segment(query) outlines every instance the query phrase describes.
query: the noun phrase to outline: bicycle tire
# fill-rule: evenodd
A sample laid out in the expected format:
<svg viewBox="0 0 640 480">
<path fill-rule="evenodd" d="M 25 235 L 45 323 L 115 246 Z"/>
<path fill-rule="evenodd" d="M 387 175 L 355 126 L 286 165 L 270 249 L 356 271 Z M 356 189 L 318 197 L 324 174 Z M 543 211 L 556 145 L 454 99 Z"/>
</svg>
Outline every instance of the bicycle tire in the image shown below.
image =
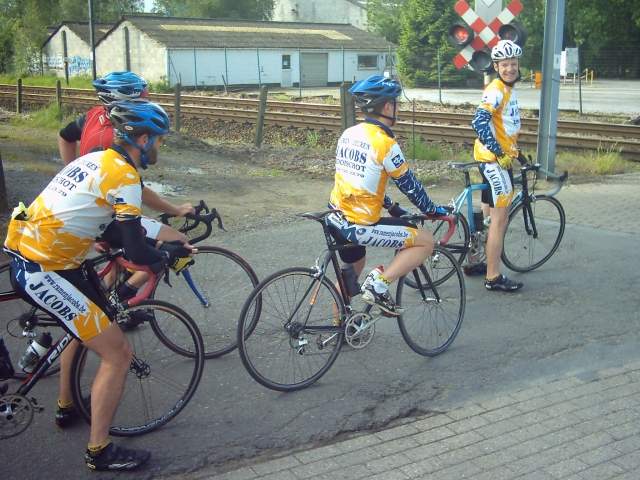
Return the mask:
<svg viewBox="0 0 640 480">
<path fill-rule="evenodd" d="M 204 346 L 195 322 L 181 309 L 166 302 L 155 300 L 147 300 L 134 307 L 129 308 L 124 313 L 143 310 L 149 315 L 149 320 L 124 333 L 133 349 L 134 358 L 128 371 L 119 407 L 114 417 L 109 433 L 115 436 L 137 436 L 153 431 L 171 420 L 187 405 L 194 394 L 201 379 L 204 363 Z M 74 403 L 84 419 L 90 423 L 90 389 L 97 369 L 100 363 L 99 358 L 85 347 L 81 347 L 74 357 L 72 367 L 72 392 Z M 196 353 L 190 357 L 177 353 L 173 358 L 169 353 L 174 352 L 157 333 L 161 330 L 165 339 L 171 330 L 178 337 L 191 343 L 188 349 Z"/>
<path fill-rule="evenodd" d="M 205 347 L 205 358 L 209 359 L 219 357 L 234 350 L 237 346 L 236 332 L 238 315 L 242 305 L 258 283 L 258 278 L 251 266 L 239 255 L 225 248 L 209 246 L 198 246 L 198 253 L 194 254 L 194 264 L 178 275 L 171 274 L 171 287 L 162 281 L 157 286 L 153 296 L 167 301 L 172 304 L 181 306 L 187 311 L 196 323 L 202 335 Z M 196 288 L 203 297 L 202 301 L 190 287 L 185 276 L 186 271 L 190 275 Z M 254 316 L 258 318 L 260 311 L 258 303 Z M 182 352 L 189 355 L 194 352 Z M 169 338 L 167 346 L 171 347 Z"/>
<path fill-rule="evenodd" d="M 29 317 L 36 316 L 45 320 L 50 323 L 53 322 L 58 326 L 57 321 L 45 312 L 34 307 L 23 299 L 19 298 L 11 300 L 7 300 L 1 303 L 3 313 L 0 319 L 0 335 L 3 339 L 8 351 L 15 370 L 13 379 L 24 380 L 29 374 L 20 371 L 17 363 L 25 351 L 29 343 L 26 337 L 22 336 L 23 329 L 20 325 L 21 317 Z M 0 294 L 6 294 L 14 292 L 10 279 L 10 261 L 0 264 Z M 55 362 L 45 372 L 44 376 L 50 376 L 59 372 L 60 368 L 60 362 Z M 37 337 L 37 333 L 39 327 L 37 326 L 32 331 Z"/>
<path fill-rule="evenodd" d="M 465 216 L 461 213 L 456 215 L 457 219 L 455 232 L 446 244 L 439 245 L 454 255 L 459 265 L 462 265 L 469 250 L 471 236 L 468 222 Z M 435 225 L 433 232 L 434 239 L 437 243 L 446 234 L 449 224 L 445 221 L 438 221 Z M 404 277 L 404 284 L 412 288 L 417 288 L 417 284 L 410 274 Z M 453 268 L 448 275 L 444 275 L 435 282 L 436 285 L 446 282 L 450 276 L 456 274 Z"/>
<path fill-rule="evenodd" d="M 544 195 L 531 196 L 531 211 L 533 215 L 538 237 L 534 238 L 533 233 L 525 224 L 528 220 L 525 216 L 525 203 L 520 203 L 509 213 L 509 219 L 505 234 L 503 250 L 501 256 L 503 263 L 510 269 L 517 272 L 527 272 L 538 268 L 548 261 L 558 248 L 563 237 L 566 221 L 564 209 L 557 199 Z"/>
<path fill-rule="evenodd" d="M 404 309 L 403 313 L 397 319 L 402 336 L 411 349 L 421 355 L 431 357 L 439 355 L 448 349 L 458 334 L 463 321 L 466 307 L 466 291 L 463 273 L 454 255 L 444 248 L 437 246 L 429 259 L 415 271 L 425 288 L 426 299 L 423 298 L 419 289 L 404 289 L 404 282 L 399 282 L 396 294 L 396 303 Z M 432 288 L 428 287 L 427 275 L 432 281 Z M 445 282 L 436 282 L 441 277 L 446 277 Z"/>
<path fill-rule="evenodd" d="M 238 325 L 238 340 L 239 352 L 244 366 L 253 379 L 262 385 L 273 390 L 287 392 L 303 389 L 313 384 L 325 374 L 335 361 L 342 347 L 344 332 L 342 321 L 345 315 L 345 307 L 342 297 L 331 282 L 325 277 L 319 280 L 314 269 L 293 267 L 274 273 L 259 283 L 244 304 Z M 256 323 L 253 319 L 253 312 L 259 299 L 261 303 L 261 311 Z M 289 323 L 287 331 L 285 324 L 293 314 L 296 321 Z"/>
</svg>

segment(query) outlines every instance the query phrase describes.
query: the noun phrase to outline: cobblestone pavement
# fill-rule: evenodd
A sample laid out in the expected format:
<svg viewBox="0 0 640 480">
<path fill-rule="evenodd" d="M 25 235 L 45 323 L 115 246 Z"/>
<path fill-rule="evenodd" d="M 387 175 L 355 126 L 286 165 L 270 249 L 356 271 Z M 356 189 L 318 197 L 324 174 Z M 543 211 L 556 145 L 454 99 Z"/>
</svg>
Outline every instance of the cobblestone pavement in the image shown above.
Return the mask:
<svg viewBox="0 0 640 480">
<path fill-rule="evenodd" d="M 369 480 L 423 479 L 454 480 L 466 478 L 477 480 L 537 480 L 556 479 L 573 480 L 638 479 L 640 459 L 640 362 L 616 369 L 603 370 L 584 378 L 572 376 L 498 397 L 481 399 L 454 410 L 411 420 L 388 429 L 356 436 L 337 443 L 288 453 L 281 457 L 219 474 L 204 470 L 180 478 L 198 480 L 353 480 L 365 478 Z"/>
<path fill-rule="evenodd" d="M 232 465 L 213 467 L 171 478 L 189 480 L 355 480 L 438 479 L 545 480 L 550 479 L 574 480 L 639 479 L 640 466 L 640 361 L 632 362 L 614 369 L 580 372 L 498 396 L 480 398 L 452 410 L 404 420 L 387 429 L 359 434 L 328 444 L 283 452 L 278 457 L 258 458 Z M 624 233 L 640 233 L 640 173 L 607 178 L 603 183 L 570 185 L 558 195 L 566 209 L 568 224 L 581 224 Z"/>
</svg>

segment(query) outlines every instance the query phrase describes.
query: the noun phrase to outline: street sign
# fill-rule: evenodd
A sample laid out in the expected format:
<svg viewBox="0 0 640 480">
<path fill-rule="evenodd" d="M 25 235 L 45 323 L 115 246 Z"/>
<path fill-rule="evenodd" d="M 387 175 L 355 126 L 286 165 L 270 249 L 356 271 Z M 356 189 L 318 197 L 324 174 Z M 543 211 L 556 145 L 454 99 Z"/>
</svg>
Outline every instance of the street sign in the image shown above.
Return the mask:
<svg viewBox="0 0 640 480">
<path fill-rule="evenodd" d="M 472 42 L 467 42 L 459 53 L 454 57 L 453 62 L 458 70 L 468 64 L 474 70 L 484 70 L 490 67 L 491 62 L 489 49 L 493 47 L 499 41 L 501 33 L 507 38 L 514 33 L 511 29 L 505 27 L 524 9 L 520 0 L 513 0 L 494 18 L 483 19 L 479 13 L 471 7 L 466 0 L 458 0 L 454 6 L 454 9 L 475 34 Z M 497 0 L 476 0 L 477 10 L 486 12 L 488 6 L 493 8 L 501 6 L 501 2 L 496 3 Z M 453 33 L 450 29 L 450 38 Z"/>
</svg>

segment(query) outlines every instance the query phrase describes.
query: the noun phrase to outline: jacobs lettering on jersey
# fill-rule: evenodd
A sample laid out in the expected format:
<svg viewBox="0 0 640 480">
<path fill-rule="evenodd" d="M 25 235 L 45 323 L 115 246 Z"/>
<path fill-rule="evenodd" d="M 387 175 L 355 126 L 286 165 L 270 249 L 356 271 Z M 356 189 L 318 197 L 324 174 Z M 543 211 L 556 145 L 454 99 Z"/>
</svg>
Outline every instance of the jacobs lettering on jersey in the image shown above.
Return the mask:
<svg viewBox="0 0 640 480">
<path fill-rule="evenodd" d="M 378 239 L 374 237 L 369 237 L 369 238 L 361 240 L 358 245 L 375 247 L 392 248 L 401 248 L 404 246 L 404 242 L 398 240 L 388 239 Z"/>
</svg>

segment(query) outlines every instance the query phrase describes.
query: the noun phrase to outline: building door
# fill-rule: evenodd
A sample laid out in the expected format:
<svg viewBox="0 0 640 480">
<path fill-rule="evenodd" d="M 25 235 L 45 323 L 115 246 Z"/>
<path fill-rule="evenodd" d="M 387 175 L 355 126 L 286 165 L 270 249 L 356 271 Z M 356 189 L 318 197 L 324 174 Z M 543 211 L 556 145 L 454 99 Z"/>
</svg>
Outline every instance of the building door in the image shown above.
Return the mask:
<svg viewBox="0 0 640 480">
<path fill-rule="evenodd" d="M 300 66 L 301 86 L 306 87 L 327 86 L 328 80 L 328 53 L 301 53 L 300 57 Z"/>
</svg>

